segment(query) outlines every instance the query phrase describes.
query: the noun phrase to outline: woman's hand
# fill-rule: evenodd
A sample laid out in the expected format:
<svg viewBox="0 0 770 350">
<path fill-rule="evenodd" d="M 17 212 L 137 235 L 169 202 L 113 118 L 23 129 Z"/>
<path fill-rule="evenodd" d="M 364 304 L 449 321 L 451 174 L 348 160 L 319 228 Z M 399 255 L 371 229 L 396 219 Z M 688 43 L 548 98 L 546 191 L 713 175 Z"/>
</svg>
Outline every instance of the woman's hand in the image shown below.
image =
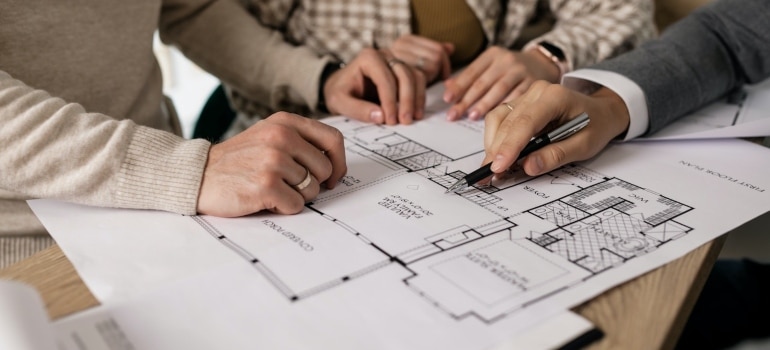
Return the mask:
<svg viewBox="0 0 770 350">
<path fill-rule="evenodd" d="M 429 83 L 434 81 L 438 78 L 445 79 L 449 77 L 451 73 L 451 67 L 450 56 L 454 50 L 453 44 L 446 42 L 438 42 L 424 37 L 408 34 L 400 37 L 393 43 L 389 49 L 395 57 L 420 70 L 425 73 L 426 81 Z"/>
<path fill-rule="evenodd" d="M 424 74 L 401 60 L 396 58 L 386 50 L 378 50 L 371 48 L 365 48 L 355 58 L 341 69 L 333 73 L 323 84 L 325 103 L 330 113 L 348 116 L 360 120 L 380 124 L 409 124 L 424 117 L 426 83 Z"/>
<path fill-rule="evenodd" d="M 469 120 L 479 120 L 496 106 L 505 101 L 509 101 L 521 95 L 537 80 L 544 80 L 555 83 L 559 78 L 559 69 L 552 61 L 537 50 L 529 50 L 525 52 L 512 51 L 502 47 L 494 46 L 486 50 L 458 75 L 445 81 L 446 90 L 443 97 L 444 101 L 453 104 L 446 115 L 449 120 L 458 120 L 467 112 Z"/>
<path fill-rule="evenodd" d="M 521 160 L 522 167 L 528 175 L 535 176 L 551 171 L 565 164 L 590 158 L 597 154 L 612 140 L 627 130 L 629 123 L 629 113 L 623 100 L 611 90 L 603 87 L 589 96 L 568 89 L 560 85 L 539 81 L 533 84 L 528 91 L 521 96 L 507 103 L 511 108 L 505 105 L 498 106 L 487 115 L 485 122 L 485 144 L 486 156 L 482 164 L 493 162 L 491 169 L 494 173 L 501 173 L 512 166 L 521 151 L 533 136 L 539 135 L 562 124 L 583 112 L 589 115 L 590 121 L 586 127 L 571 137 L 548 145 Z"/>
</svg>

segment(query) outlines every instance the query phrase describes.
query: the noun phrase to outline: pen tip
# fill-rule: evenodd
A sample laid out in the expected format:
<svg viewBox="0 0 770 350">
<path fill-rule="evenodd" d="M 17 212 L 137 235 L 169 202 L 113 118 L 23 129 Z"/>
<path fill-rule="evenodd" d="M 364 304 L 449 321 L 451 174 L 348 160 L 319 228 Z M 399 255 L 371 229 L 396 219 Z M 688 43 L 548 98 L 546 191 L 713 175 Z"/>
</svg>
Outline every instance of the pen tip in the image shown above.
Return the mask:
<svg viewBox="0 0 770 350">
<path fill-rule="evenodd" d="M 449 187 L 445 192 L 445 194 L 456 192 L 462 188 L 464 187 L 467 182 L 463 179 L 461 179 Z"/>
</svg>

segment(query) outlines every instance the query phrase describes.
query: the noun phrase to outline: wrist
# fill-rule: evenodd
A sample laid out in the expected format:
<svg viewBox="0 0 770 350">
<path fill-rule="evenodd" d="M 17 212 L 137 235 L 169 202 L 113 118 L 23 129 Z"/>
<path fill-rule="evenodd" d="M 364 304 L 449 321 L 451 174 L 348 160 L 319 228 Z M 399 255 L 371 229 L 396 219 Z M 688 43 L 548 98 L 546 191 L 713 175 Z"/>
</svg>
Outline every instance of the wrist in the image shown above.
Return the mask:
<svg viewBox="0 0 770 350">
<path fill-rule="evenodd" d="M 325 99 L 326 96 L 325 91 L 325 87 L 326 83 L 330 77 L 344 66 L 344 64 L 337 62 L 328 62 L 324 67 L 321 73 L 319 80 L 318 94 L 317 109 L 318 110 L 324 113 L 329 113 L 328 107 L 327 107 Z"/>
<path fill-rule="evenodd" d="M 528 45 L 525 51 L 537 54 L 542 63 L 548 62 L 552 68 L 548 70 L 549 72 L 549 80 L 553 83 L 558 83 L 564 75 L 570 71 L 570 65 L 567 60 L 566 56 L 561 48 L 546 41 L 541 41 L 536 44 Z"/>
<path fill-rule="evenodd" d="M 597 99 L 598 104 L 605 107 L 607 115 L 612 116 L 612 120 L 617 121 L 616 127 L 615 133 L 616 138 L 623 139 L 628 131 L 630 123 L 630 112 L 625 102 L 622 97 L 612 90 L 606 87 L 602 87 L 591 94 L 591 97 Z"/>
<path fill-rule="evenodd" d="M 530 57 L 532 63 L 533 61 L 537 66 L 537 68 L 532 70 L 537 74 L 537 79 L 545 80 L 551 83 L 558 83 L 561 77 L 561 73 L 557 66 L 541 53 L 536 50 L 530 50 L 522 52 L 522 54 Z"/>
</svg>

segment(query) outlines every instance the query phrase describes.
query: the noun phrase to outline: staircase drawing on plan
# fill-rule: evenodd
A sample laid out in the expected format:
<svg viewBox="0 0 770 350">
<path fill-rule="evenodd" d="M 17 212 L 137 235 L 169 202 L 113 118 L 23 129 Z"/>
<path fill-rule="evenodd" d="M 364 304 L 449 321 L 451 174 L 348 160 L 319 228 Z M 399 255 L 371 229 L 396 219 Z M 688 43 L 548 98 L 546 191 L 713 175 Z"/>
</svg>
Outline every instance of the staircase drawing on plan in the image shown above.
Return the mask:
<svg viewBox="0 0 770 350">
<path fill-rule="evenodd" d="M 290 301 L 301 302 L 395 265 L 409 276 L 397 281 L 454 319 L 475 318 L 482 322 L 491 323 L 648 253 L 693 231 L 680 217 L 694 208 L 674 199 L 609 175 L 602 174 L 580 165 L 569 165 L 538 177 L 528 177 L 520 171 L 512 172 L 505 178 L 455 194 L 444 194 L 446 188 L 480 164 L 483 157 L 479 126 L 466 121 L 454 123 L 443 137 L 425 137 L 430 131 L 430 123 L 418 123 L 412 126 L 390 127 L 360 123 L 339 117 L 328 124 L 342 130 L 346 143 L 348 173 L 333 190 L 323 192 L 299 214 L 291 216 L 264 214 L 230 220 L 199 216 L 191 217 L 224 246 L 238 254 Z"/>
</svg>

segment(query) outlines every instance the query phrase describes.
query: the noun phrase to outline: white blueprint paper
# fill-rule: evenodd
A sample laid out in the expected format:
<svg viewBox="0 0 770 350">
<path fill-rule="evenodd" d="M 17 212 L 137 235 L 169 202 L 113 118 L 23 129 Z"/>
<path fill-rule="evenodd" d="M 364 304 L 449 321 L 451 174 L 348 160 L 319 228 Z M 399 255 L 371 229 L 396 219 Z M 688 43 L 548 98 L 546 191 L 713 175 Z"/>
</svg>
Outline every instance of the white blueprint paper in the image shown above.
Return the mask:
<svg viewBox="0 0 770 350">
<path fill-rule="evenodd" d="M 185 290 L 191 301 L 210 300 L 211 317 L 230 319 L 250 310 L 261 310 L 253 329 L 271 329 L 275 322 L 342 325 L 336 328 L 318 324 L 318 334 L 308 333 L 308 338 L 334 342 L 334 329 L 359 329 L 366 332 L 365 340 L 396 337 L 406 345 L 424 347 L 440 334 L 463 334 L 464 341 L 447 336 L 446 347 L 464 349 L 491 345 L 480 340 L 498 341 L 511 334 L 676 258 L 770 209 L 770 150 L 748 142 L 732 140 L 612 144 L 596 158 L 534 178 L 515 173 L 510 179 L 457 194 L 443 194 L 448 185 L 480 165 L 482 154 L 480 123 L 466 122 L 447 123 L 439 116 L 408 126 L 376 126 L 339 118 L 326 120 L 345 134 L 349 173 L 334 190 L 324 192 L 300 214 L 291 216 L 263 214 L 233 219 L 198 216 L 189 217 L 157 212 L 93 208 L 52 201 L 31 201 L 30 205 L 75 265 L 84 281 L 105 305 L 204 274 L 210 279 Z M 309 312 L 277 310 L 279 306 L 303 305 L 324 316 L 308 318 Z M 415 331 L 417 324 L 437 324 L 436 333 Z M 215 295 L 243 308 L 218 308 Z M 185 310 L 181 300 L 170 312 L 156 312 L 171 317 Z M 265 342 L 283 342 L 281 333 L 271 332 Z M 347 337 L 344 344 L 357 347 L 355 338 Z"/>
<path fill-rule="evenodd" d="M 212 271 L 159 289 L 128 302 L 102 306 L 85 313 L 57 321 L 54 325 L 62 350 L 102 349 L 299 349 L 491 349 L 500 344 L 499 349 L 554 349 L 593 328 L 588 321 L 570 312 L 563 312 L 516 335 L 505 321 L 490 325 L 471 317 L 459 321 L 445 316 L 440 310 L 425 303 L 417 296 L 393 282 L 404 277 L 404 271 L 391 266 L 357 280 L 335 293 L 326 293 L 300 301 L 291 301 L 273 293 L 265 293 L 272 287 L 267 280 L 256 278 L 243 279 L 243 275 L 252 273 L 247 265 L 240 264 L 218 272 Z M 209 284 L 218 288 L 200 288 Z"/>
<path fill-rule="evenodd" d="M 19 282 L 7 280 L 0 280 L 0 349 L 27 350 L 56 350 L 57 346 L 51 326 L 42 300 L 34 288 Z"/>
<path fill-rule="evenodd" d="M 641 141 L 652 140 L 695 139 L 720 138 L 753 137 L 770 136 L 770 79 L 756 85 L 743 87 L 730 96 L 722 99 L 681 118 L 665 128 L 651 135 L 636 139 Z"/>
</svg>

